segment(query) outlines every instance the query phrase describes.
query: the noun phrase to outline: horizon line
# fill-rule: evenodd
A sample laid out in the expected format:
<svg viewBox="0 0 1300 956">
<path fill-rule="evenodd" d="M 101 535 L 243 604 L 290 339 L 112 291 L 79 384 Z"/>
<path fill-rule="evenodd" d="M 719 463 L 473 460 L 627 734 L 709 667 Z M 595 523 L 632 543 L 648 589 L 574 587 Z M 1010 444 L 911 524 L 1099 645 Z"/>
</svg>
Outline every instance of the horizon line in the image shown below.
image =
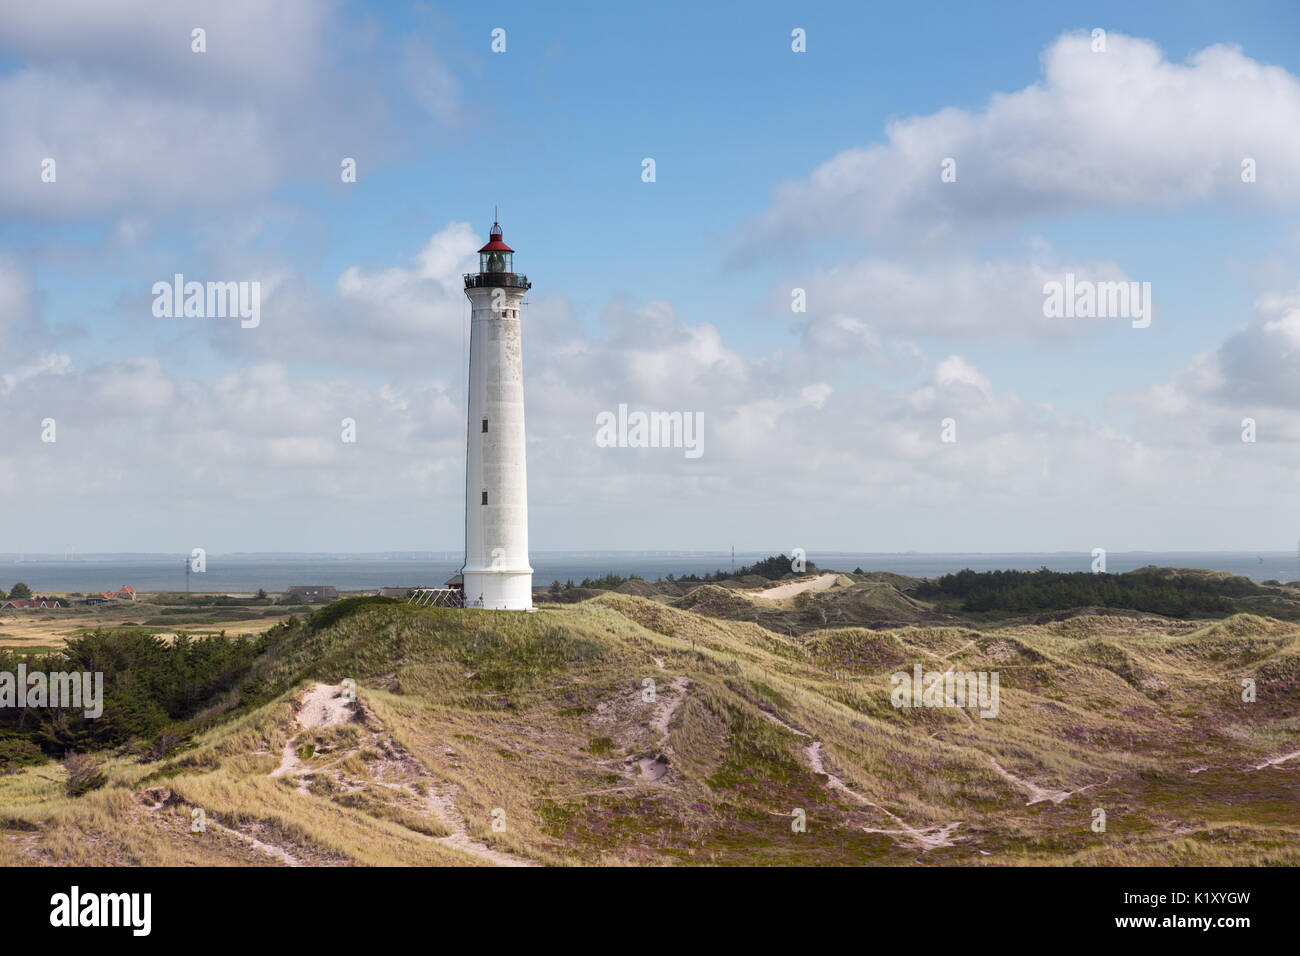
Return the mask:
<svg viewBox="0 0 1300 956">
<path fill-rule="evenodd" d="M 390 549 L 374 551 L 207 551 L 207 557 L 380 557 L 410 560 L 412 555 L 424 558 L 443 555 L 454 556 L 434 560 L 454 560 L 462 550 L 440 549 L 423 550 Z M 895 550 L 870 551 L 802 549 L 806 556 L 937 556 L 970 555 L 991 556 L 1014 555 L 1091 555 L 1091 549 L 975 551 L 961 550 L 943 551 Z M 189 556 L 187 552 L 151 551 L 110 552 L 106 551 L 19 552 L 0 552 L 0 561 L 46 559 L 69 561 L 94 558 L 148 557 L 153 558 L 183 559 Z M 627 548 L 615 549 L 572 548 L 548 550 L 531 550 L 534 555 L 608 555 L 685 556 L 730 556 L 732 550 L 646 549 Z M 1296 550 L 1275 548 L 1255 549 L 1108 549 L 1107 554 L 1146 554 L 1159 555 L 1182 554 L 1275 554 L 1296 555 Z M 793 549 L 736 549 L 735 554 L 779 555 Z"/>
</svg>

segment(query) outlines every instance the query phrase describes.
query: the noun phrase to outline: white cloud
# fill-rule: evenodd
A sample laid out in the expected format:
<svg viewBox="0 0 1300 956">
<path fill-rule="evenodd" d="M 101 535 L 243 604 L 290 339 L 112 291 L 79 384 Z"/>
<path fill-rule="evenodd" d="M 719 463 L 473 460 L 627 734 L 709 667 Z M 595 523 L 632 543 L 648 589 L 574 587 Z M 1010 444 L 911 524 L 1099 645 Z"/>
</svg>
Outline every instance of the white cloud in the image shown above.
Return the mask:
<svg viewBox="0 0 1300 956">
<path fill-rule="evenodd" d="M 987 402 L 993 399 L 993 387 L 991 381 L 977 369 L 960 356 L 953 355 L 941 361 L 935 369 L 933 379 L 936 387 L 943 388 L 954 386 L 968 386 L 974 388 Z"/>
<path fill-rule="evenodd" d="M 1205 422 L 1220 418 L 1223 411 L 1235 411 L 1246 417 L 1272 410 L 1285 410 L 1286 432 L 1300 435 L 1300 423 L 1291 424 L 1300 405 L 1300 288 L 1289 294 L 1260 296 L 1254 314 L 1245 327 L 1230 335 L 1213 350 L 1198 355 L 1169 382 L 1142 391 L 1145 400 L 1162 413 Z"/>
<path fill-rule="evenodd" d="M 330 23 L 337 3 L 312 0 L 280 0 L 272 5 L 256 0 L 229 0 L 198 5 L 188 2 L 160 4 L 147 0 L 45 0 L 40 4 L 7 4 L 0 8 L 0 46 L 29 62 L 75 64 L 86 74 L 127 72 L 168 80 L 173 87 L 217 82 L 252 89 L 306 84 L 314 73 L 320 56 L 319 36 Z M 207 53 L 197 54 L 191 50 L 191 31 L 198 26 L 207 32 Z"/>
<path fill-rule="evenodd" d="M 1119 282 L 1133 279 L 1117 263 L 1105 261 L 1066 261 L 1039 242 L 1027 261 L 1005 260 L 984 261 L 961 256 L 948 256 L 919 265 L 871 257 L 840 267 L 819 271 L 807 280 L 809 312 L 821 315 L 810 320 L 810 345 L 849 346 L 849 338 L 856 336 L 865 354 L 880 354 L 879 333 L 914 336 L 995 336 L 1013 338 L 1060 338 L 1128 319 L 1045 318 L 1043 286 L 1049 282 L 1063 283 L 1068 272 L 1079 282 Z"/>
<path fill-rule="evenodd" d="M 1176 509 L 1201 513 L 1236 483 L 1265 493 L 1295 476 L 1287 445 L 1254 457 L 1210 450 L 1169 427 L 1147 427 L 1141 436 L 1074 417 L 1010 392 L 964 356 L 949 354 L 907 385 L 836 387 L 779 354 L 743 357 L 712 326 L 683 324 L 666 302 L 608 309 L 595 336 L 572 332 L 563 309 L 542 301 L 538 335 L 525 331 L 533 539 L 537 548 L 636 546 L 695 548 L 761 533 L 767 543 L 869 549 L 1071 549 L 1224 545 L 1268 530 L 1268 523 L 1226 515 L 1183 535 L 1147 541 L 1152 515 Z M 463 530 L 464 389 L 454 376 L 409 375 L 385 385 L 294 373 L 284 361 L 259 362 L 206 384 L 188 378 L 150 355 L 80 368 L 52 358 L 5 376 L 5 415 L 0 428 L 0 490 L 32 505 L 14 516 L 9 537 L 42 535 L 36 516 L 53 509 L 82 528 L 78 548 L 112 550 L 155 548 L 378 550 L 395 547 L 458 548 Z M 595 415 L 624 401 L 633 408 L 704 413 L 704 457 L 690 461 L 679 450 L 600 449 L 595 443 Z M 58 445 L 42 445 L 36 423 L 48 415 L 59 421 Z M 358 443 L 341 442 L 341 419 L 357 421 Z M 941 420 L 957 420 L 958 442 L 941 442 Z M 1139 406 L 1149 424 L 1164 421 L 1151 407 Z"/>
<path fill-rule="evenodd" d="M 29 331 L 39 325 L 36 304 L 35 282 L 30 272 L 10 256 L 0 253 L 0 345 L 15 334 Z"/>
<path fill-rule="evenodd" d="M 322 183 L 337 182 L 340 158 L 361 155 L 373 164 L 395 137 L 387 124 L 384 99 L 364 70 L 343 52 L 326 48 L 324 36 L 351 36 L 336 20 L 335 4 L 293 0 L 269 4 L 254 0 L 235 0 L 201 7 L 132 1 L 107 4 L 84 0 L 56 0 L 38 5 L 0 5 L 0 47 L 23 65 L 0 78 L 0 127 L 5 130 L 6 147 L 0 155 L 0 213 L 38 219 L 77 218 L 122 212 L 130 215 L 138 232 L 142 217 L 257 198 L 290 176 L 318 175 Z M 207 53 L 191 52 L 191 29 L 207 30 Z M 40 179 L 45 158 L 55 159 L 58 180 L 48 184 Z"/>
<path fill-rule="evenodd" d="M 744 230 L 748 250 L 795 236 L 819 237 L 831 221 L 846 233 L 872 238 L 933 237 L 973 227 L 1099 206 L 1163 206 L 1214 199 L 1291 203 L 1300 197 L 1300 81 L 1285 70 L 1249 59 L 1234 47 L 1217 45 L 1198 51 L 1184 63 L 1169 62 L 1154 43 L 1111 32 L 1105 53 L 1093 53 L 1086 33 L 1061 35 L 1043 54 L 1043 80 L 1017 92 L 995 95 L 980 112 L 948 108 L 934 114 L 895 121 L 886 127 L 884 143 L 845 150 L 818 167 L 807 179 L 782 185 L 772 207 Z M 1248 156 L 1257 162 L 1257 183 L 1241 182 L 1241 162 Z M 940 182 L 940 163 L 950 157 L 956 160 L 957 182 Z"/>
<path fill-rule="evenodd" d="M 71 366 L 71 358 L 67 354 L 45 353 L 27 365 L 20 366 L 13 371 L 0 376 L 0 383 L 3 383 L 3 389 L 0 394 L 6 394 L 12 392 L 22 383 L 31 378 L 48 373 L 58 375 L 67 373 Z"/>
<path fill-rule="evenodd" d="M 407 264 L 373 268 L 350 266 L 339 274 L 332 289 L 324 292 L 292 273 L 265 274 L 265 265 L 251 258 L 227 269 L 227 274 L 262 280 L 262 322 L 256 329 L 242 330 L 234 323 L 209 322 L 206 331 L 210 343 L 223 353 L 244 359 L 344 366 L 355 368 L 413 371 L 457 377 L 468 330 L 468 307 L 463 288 L 463 273 L 477 270 L 476 250 L 487 238 L 477 236 L 469 223 L 452 222 L 431 237 Z"/>
</svg>

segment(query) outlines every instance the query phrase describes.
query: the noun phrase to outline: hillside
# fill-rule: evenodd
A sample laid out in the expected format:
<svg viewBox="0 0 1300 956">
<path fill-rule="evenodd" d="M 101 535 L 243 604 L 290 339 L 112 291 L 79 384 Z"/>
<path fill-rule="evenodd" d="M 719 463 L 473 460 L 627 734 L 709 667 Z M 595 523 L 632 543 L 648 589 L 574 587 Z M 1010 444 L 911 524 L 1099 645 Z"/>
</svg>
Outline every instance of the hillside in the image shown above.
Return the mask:
<svg viewBox="0 0 1300 956">
<path fill-rule="evenodd" d="M 616 593 L 633 594 L 712 617 L 757 623 L 768 629 L 793 636 L 821 628 L 839 626 L 887 627 L 910 625 L 965 625 L 977 627 L 1015 623 L 1043 623 L 1081 614 L 1216 619 L 1242 612 L 1300 622 L 1300 587 L 1272 582 L 1259 583 L 1224 572 L 1151 566 L 1119 574 L 1063 573 L 1046 571 L 964 571 L 934 579 L 914 578 L 888 572 L 787 574 L 775 580 L 756 576 L 687 584 L 680 580 L 647 582 L 635 578 L 611 589 Z M 575 588 L 557 592 L 537 591 L 538 601 L 574 603 L 609 592 L 591 588 Z"/>
<path fill-rule="evenodd" d="M 0 864 L 745 864 L 1300 864 L 1300 626 L 1244 613 L 1213 622 L 1108 614 L 1034 623 L 823 626 L 791 633 L 699 612 L 745 596 L 700 586 L 673 607 L 664 600 L 610 592 L 526 614 L 423 609 L 392 603 L 343 602 L 272 631 L 268 648 L 239 686 L 209 707 L 202 732 L 163 760 L 125 749 L 107 759 L 105 786 L 68 797 L 65 768 L 52 762 L 0 776 Z M 998 671 L 1001 703 L 995 719 L 954 708 L 893 707 L 890 675 L 919 663 L 929 670 Z M 843 587 L 860 608 L 932 614 L 886 581 Z M 1241 679 L 1257 681 L 1258 702 L 1241 701 Z M 359 702 L 338 696 L 346 681 L 356 681 Z M 1106 811 L 1106 832 L 1091 829 L 1097 807 Z M 203 811 L 205 832 L 190 833 L 196 807 Z M 806 814 L 806 832 L 791 831 L 794 811 Z"/>
</svg>

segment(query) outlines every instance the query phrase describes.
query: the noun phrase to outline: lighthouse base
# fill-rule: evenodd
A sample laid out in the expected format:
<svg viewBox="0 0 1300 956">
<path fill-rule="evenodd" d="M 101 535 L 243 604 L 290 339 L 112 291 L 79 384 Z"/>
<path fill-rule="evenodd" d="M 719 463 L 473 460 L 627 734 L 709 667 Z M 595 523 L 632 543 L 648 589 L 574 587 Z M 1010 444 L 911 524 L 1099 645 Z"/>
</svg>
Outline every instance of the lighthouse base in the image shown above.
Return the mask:
<svg viewBox="0 0 1300 956">
<path fill-rule="evenodd" d="M 463 572 L 464 607 L 493 610 L 532 610 L 532 570 L 520 571 L 507 571 L 495 570 L 473 571 L 466 568 Z"/>
</svg>

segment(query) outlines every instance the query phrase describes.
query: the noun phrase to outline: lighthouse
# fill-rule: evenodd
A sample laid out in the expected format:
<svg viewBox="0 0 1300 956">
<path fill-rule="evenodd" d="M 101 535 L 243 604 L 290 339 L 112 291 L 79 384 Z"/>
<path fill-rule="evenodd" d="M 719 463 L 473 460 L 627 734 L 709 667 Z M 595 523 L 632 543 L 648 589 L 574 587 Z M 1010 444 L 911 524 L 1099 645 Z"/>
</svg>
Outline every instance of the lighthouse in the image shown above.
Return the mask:
<svg viewBox="0 0 1300 956">
<path fill-rule="evenodd" d="M 520 315 L 524 297 L 531 284 L 524 275 L 514 272 L 512 249 L 504 242 L 501 226 L 494 221 L 488 243 L 479 250 L 479 272 L 464 275 L 465 291 L 472 307 L 469 357 L 465 533 L 466 545 L 465 562 L 461 570 L 464 607 L 500 610 L 532 610 L 532 568 L 529 562 L 522 347 Z"/>
</svg>

